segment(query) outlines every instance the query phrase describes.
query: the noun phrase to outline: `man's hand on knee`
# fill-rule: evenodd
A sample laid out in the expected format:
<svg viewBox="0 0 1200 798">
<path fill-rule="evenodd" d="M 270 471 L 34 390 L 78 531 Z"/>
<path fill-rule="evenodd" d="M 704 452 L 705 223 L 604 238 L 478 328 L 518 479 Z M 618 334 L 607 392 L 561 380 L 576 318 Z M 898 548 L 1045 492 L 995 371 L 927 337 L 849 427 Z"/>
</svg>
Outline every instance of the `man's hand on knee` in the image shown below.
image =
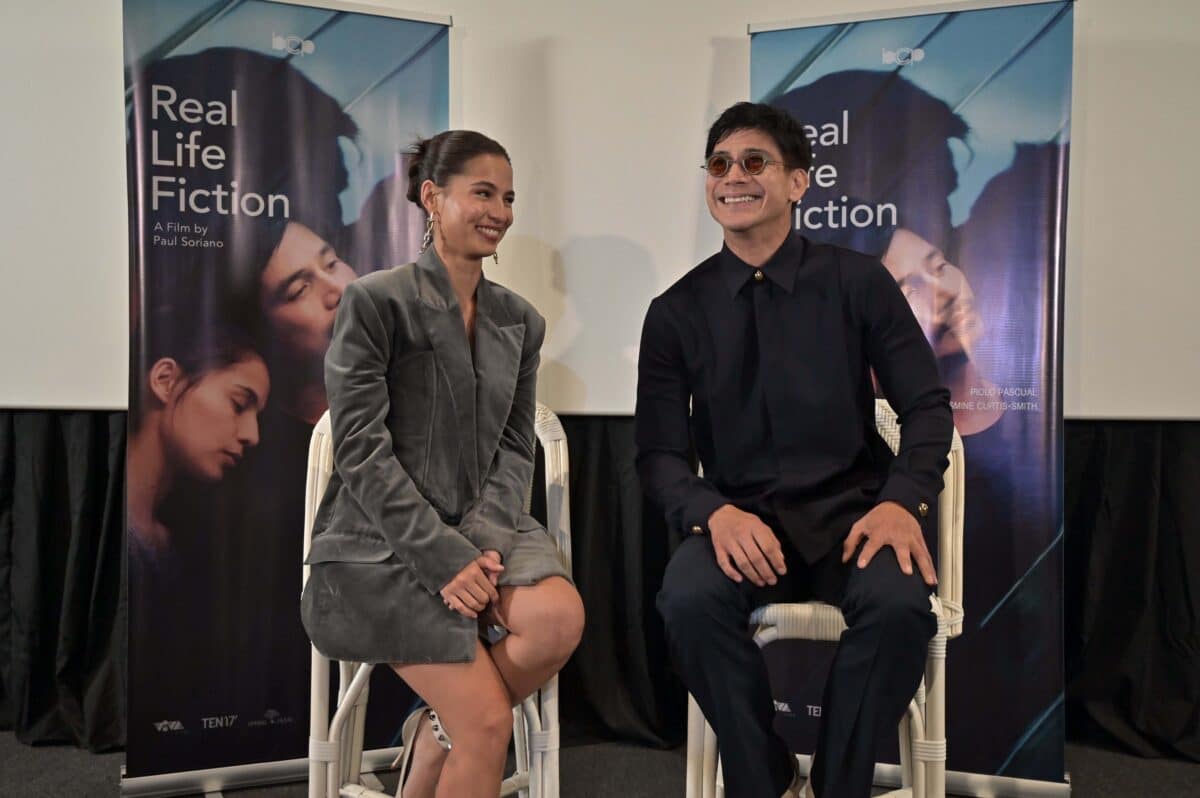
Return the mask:
<svg viewBox="0 0 1200 798">
<path fill-rule="evenodd" d="M 864 569 L 877 552 L 884 546 L 891 546 L 894 550 L 902 572 L 909 576 L 913 573 L 912 564 L 914 558 L 924 581 L 931 586 L 937 585 L 936 573 L 919 524 L 914 516 L 897 503 L 888 501 L 879 504 L 854 524 L 843 545 L 842 562 L 848 562 L 862 541 L 866 540 L 857 561 L 857 567 Z"/>
<path fill-rule="evenodd" d="M 777 584 L 777 575 L 786 574 L 785 559 L 780 545 L 772 530 L 757 516 L 727 504 L 716 510 L 708 520 L 708 527 L 717 563 L 723 572 L 733 581 L 739 583 L 746 577 L 758 587 Z"/>
</svg>

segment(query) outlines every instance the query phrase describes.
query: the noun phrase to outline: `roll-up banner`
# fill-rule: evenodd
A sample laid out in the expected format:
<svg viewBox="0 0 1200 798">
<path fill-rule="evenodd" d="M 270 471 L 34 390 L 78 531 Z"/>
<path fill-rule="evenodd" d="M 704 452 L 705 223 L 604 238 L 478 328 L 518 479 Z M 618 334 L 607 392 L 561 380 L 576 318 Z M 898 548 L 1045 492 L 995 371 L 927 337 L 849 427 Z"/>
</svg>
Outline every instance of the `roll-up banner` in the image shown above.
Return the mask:
<svg viewBox="0 0 1200 798">
<path fill-rule="evenodd" d="M 301 759 L 307 755 L 310 654 L 299 611 L 306 460 L 310 433 L 327 406 L 322 363 L 342 290 L 356 276 L 415 259 L 423 228 L 422 212 L 405 199 L 408 145 L 448 127 L 449 18 L 412 19 L 355 11 L 355 4 L 294 4 L 256 0 L 123 0 L 131 287 L 130 408 L 127 473 L 129 649 L 126 793 L 152 778 L 189 771 L 179 790 L 214 769 L 239 773 L 236 784 L 253 782 L 253 765 Z M 382 668 L 372 692 L 366 748 L 398 746 L 398 727 L 412 698 L 399 680 Z M 159 795 L 171 780 L 156 779 Z"/>
<path fill-rule="evenodd" d="M 815 153 L 810 189 L 795 210 L 795 227 L 814 240 L 838 244 L 879 256 L 901 287 L 937 356 L 965 449 L 966 473 L 964 598 L 966 617 L 963 636 L 950 642 L 948 658 L 948 770 L 1060 783 L 1064 782 L 1061 313 L 1072 59 L 1073 4 L 1067 1 L 982 8 L 980 4 L 818 25 L 751 26 L 751 98 L 784 109 L 805 125 Z M 768 656 L 776 679 L 780 726 L 798 751 L 812 751 L 831 644 L 779 643 Z M 896 762 L 894 741 L 879 748 Z"/>
</svg>

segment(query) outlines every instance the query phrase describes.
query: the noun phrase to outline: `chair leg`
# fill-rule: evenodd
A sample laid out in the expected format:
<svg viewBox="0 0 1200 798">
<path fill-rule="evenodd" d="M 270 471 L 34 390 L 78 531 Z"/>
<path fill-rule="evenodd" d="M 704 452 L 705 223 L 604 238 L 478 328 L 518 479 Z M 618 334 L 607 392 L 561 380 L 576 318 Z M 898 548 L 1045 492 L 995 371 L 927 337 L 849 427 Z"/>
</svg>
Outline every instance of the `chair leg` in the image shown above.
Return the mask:
<svg viewBox="0 0 1200 798">
<path fill-rule="evenodd" d="M 353 766 L 353 731 L 357 723 L 358 710 L 356 698 L 352 697 L 347 701 L 347 692 L 360 666 L 355 663 L 341 662 L 340 667 L 339 678 L 339 709 L 343 706 L 348 706 L 348 713 L 340 734 L 340 765 L 339 786 L 352 782 L 351 773 Z"/>
<path fill-rule="evenodd" d="M 946 625 L 939 621 L 939 631 L 930 644 L 930 655 L 927 667 L 927 704 L 925 716 L 925 729 L 928 782 L 928 798 L 945 798 L 946 723 L 945 663 L 947 639 Z"/>
<path fill-rule="evenodd" d="M 926 719 L 914 700 L 910 705 L 909 710 L 901 725 L 908 725 L 909 749 L 909 755 L 911 764 L 912 790 L 912 798 L 926 798 L 928 789 L 928 770 L 924 755 L 923 744 L 925 740 L 925 731 Z"/>
<path fill-rule="evenodd" d="M 339 686 L 339 705 L 329 726 L 329 745 L 334 751 L 335 758 L 341 761 L 345 757 L 346 737 L 353 734 L 350 724 L 358 696 L 367 688 L 374 665 L 366 664 L 358 665 L 355 671 L 352 662 L 348 669 L 343 662 L 342 675 L 353 672 L 353 677 L 348 684 L 343 680 Z M 338 761 L 330 764 L 327 774 L 328 795 L 333 798 L 338 796 L 346 774 L 346 766 L 344 762 Z"/>
<path fill-rule="evenodd" d="M 912 788 L 913 784 L 914 754 L 912 747 L 911 719 L 914 709 L 915 702 L 911 702 L 900 722 L 898 730 L 899 742 L 899 755 L 901 771 L 901 787 L 906 788 Z"/>
<path fill-rule="evenodd" d="M 518 775 L 531 772 L 532 759 L 528 737 L 528 725 L 524 705 L 518 705 L 512 709 L 513 719 L 513 740 L 515 752 L 515 771 Z M 519 798 L 530 798 L 530 790 L 526 788 L 518 791 Z"/>
<path fill-rule="evenodd" d="M 688 694 L 687 753 L 685 791 L 686 798 L 716 798 L 717 790 L 716 779 L 718 763 L 717 748 L 715 734 L 709 726 L 694 698 Z"/>
<path fill-rule="evenodd" d="M 558 674 L 550 678 L 538 694 L 541 711 L 541 725 L 545 742 L 536 747 L 541 750 L 535 751 L 537 792 L 532 798 L 560 798 L 559 770 L 560 732 L 558 694 Z"/>
<path fill-rule="evenodd" d="M 703 740 L 703 788 L 702 792 L 703 798 L 718 798 L 717 781 L 717 775 L 720 765 L 718 743 L 715 733 L 705 721 Z M 723 788 L 720 793 L 723 795 Z"/>
<path fill-rule="evenodd" d="M 369 682 L 363 689 L 355 703 L 353 718 L 353 723 L 349 737 L 348 783 L 360 783 L 362 774 L 362 758 L 364 746 L 365 724 L 370 687 Z"/>
<path fill-rule="evenodd" d="M 685 798 L 701 798 L 700 791 L 702 750 L 703 742 L 703 717 L 694 699 L 689 693 L 688 698 L 686 740 Z"/>
<path fill-rule="evenodd" d="M 328 741 L 329 721 L 329 661 L 317 651 L 315 647 L 311 647 L 310 714 L 308 798 L 327 798 L 327 772 L 329 765 L 322 749 Z"/>
</svg>

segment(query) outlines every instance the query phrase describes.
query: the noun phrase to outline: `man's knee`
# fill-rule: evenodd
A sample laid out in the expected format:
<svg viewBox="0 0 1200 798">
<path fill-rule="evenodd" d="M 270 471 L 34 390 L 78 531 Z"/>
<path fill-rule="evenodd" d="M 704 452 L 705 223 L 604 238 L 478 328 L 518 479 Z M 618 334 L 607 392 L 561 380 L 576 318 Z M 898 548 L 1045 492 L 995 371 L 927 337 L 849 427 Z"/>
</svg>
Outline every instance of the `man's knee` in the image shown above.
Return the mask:
<svg viewBox="0 0 1200 798">
<path fill-rule="evenodd" d="M 711 547 L 707 539 L 689 538 L 672 557 L 665 572 L 662 587 L 657 597 L 657 607 L 670 633 L 674 636 L 681 632 L 692 631 L 702 634 L 704 629 L 714 624 L 737 622 L 738 591 L 735 584 L 716 567 L 711 550 L 705 551 L 703 547 Z"/>
<path fill-rule="evenodd" d="M 876 554 L 867 569 L 855 575 L 848 588 L 843 610 L 848 625 L 853 626 L 865 623 L 883 624 L 915 639 L 926 641 L 936 632 L 936 620 L 930 598 L 931 592 L 914 566 L 912 575 L 903 574 L 893 551 L 886 546 Z"/>
</svg>

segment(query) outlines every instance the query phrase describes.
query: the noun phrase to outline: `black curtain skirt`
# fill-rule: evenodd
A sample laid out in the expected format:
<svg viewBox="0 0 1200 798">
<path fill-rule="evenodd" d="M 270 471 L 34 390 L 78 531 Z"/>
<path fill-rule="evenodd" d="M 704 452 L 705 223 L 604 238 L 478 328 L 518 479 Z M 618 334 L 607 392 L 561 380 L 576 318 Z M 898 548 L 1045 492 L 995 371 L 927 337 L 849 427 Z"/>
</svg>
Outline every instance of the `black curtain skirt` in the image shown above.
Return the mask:
<svg viewBox="0 0 1200 798">
<path fill-rule="evenodd" d="M 1068 421 L 1065 426 L 1065 608 L 1069 727 L 1102 735 L 1141 755 L 1200 760 L 1200 477 L 1200 422 Z M 26 743 L 67 743 L 98 751 L 121 747 L 125 738 L 126 608 L 123 516 L 126 416 L 124 412 L 4 410 L 0 412 L 0 724 Z M 662 625 L 654 603 L 665 565 L 678 540 L 640 492 L 634 466 L 633 422 L 629 416 L 563 416 L 569 446 L 574 575 L 588 614 L 584 640 L 562 675 L 561 703 L 565 738 L 614 738 L 665 748 L 683 741 L 686 696 L 669 663 Z M 535 514 L 543 500 L 535 490 Z"/>
<path fill-rule="evenodd" d="M 126 413 L 122 412 L 0 411 L 0 727 L 11 728 L 24 743 L 70 743 L 98 752 L 125 745 L 125 679 L 124 508 Z"/>
</svg>

